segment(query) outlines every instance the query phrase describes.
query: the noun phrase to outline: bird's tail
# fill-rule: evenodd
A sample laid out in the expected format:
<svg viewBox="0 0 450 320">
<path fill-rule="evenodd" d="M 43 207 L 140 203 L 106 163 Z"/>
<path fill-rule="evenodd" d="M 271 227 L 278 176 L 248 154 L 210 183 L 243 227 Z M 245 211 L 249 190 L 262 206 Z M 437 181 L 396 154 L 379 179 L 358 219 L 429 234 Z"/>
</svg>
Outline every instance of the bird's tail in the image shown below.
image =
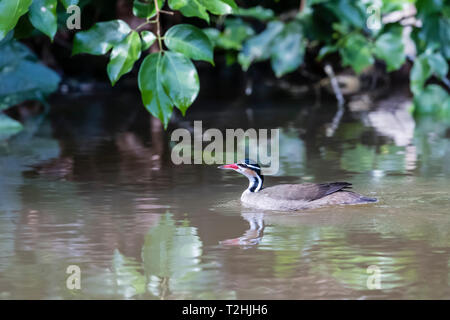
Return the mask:
<svg viewBox="0 0 450 320">
<path fill-rule="evenodd" d="M 360 201 L 363 203 L 378 202 L 378 199 L 376 198 L 374 198 L 363 196 L 361 198 L 360 196 Z"/>
</svg>

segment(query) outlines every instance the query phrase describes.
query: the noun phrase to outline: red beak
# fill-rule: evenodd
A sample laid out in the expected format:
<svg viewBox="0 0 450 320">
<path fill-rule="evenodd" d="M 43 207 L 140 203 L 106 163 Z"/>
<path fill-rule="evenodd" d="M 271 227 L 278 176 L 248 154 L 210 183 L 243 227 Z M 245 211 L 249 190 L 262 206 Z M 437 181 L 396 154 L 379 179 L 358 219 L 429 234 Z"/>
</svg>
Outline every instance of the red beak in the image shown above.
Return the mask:
<svg viewBox="0 0 450 320">
<path fill-rule="evenodd" d="M 217 168 L 222 169 L 231 169 L 236 170 L 240 168 L 235 164 L 229 164 L 227 165 L 220 166 Z"/>
</svg>

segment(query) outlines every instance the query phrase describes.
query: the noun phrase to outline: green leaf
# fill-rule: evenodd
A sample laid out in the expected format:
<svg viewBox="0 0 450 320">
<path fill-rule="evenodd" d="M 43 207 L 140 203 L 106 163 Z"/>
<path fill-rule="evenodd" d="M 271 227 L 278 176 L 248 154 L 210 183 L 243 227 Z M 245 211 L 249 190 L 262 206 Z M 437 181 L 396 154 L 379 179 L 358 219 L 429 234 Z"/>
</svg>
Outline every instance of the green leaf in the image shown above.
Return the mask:
<svg viewBox="0 0 450 320">
<path fill-rule="evenodd" d="M 242 67 L 244 71 L 248 70 L 249 66 L 256 61 L 261 61 L 269 58 L 271 53 L 271 46 L 274 40 L 282 31 L 284 27 L 283 23 L 279 21 L 273 21 L 268 24 L 266 29 L 261 33 L 255 36 L 250 38 L 245 42 L 241 51 L 238 56 L 238 60 Z"/>
<path fill-rule="evenodd" d="M 169 1 L 169 7 L 173 10 L 178 10 L 186 17 L 197 17 L 202 19 L 209 23 L 209 16 L 207 12 L 205 7 L 198 2 L 198 0 L 188 0 L 184 5 L 180 7 L 182 1 L 172 0 L 173 1 Z"/>
<path fill-rule="evenodd" d="M 431 76 L 432 72 L 431 68 L 429 65 L 425 55 L 417 56 L 410 73 L 410 86 L 411 90 L 415 95 L 419 94 L 421 90 L 422 90 L 427 79 Z"/>
<path fill-rule="evenodd" d="M 386 62 L 388 72 L 392 71 L 397 70 L 404 64 L 406 57 L 405 58 L 404 47 L 402 40 L 401 29 L 397 32 L 390 32 L 382 34 L 375 42 L 374 53 L 376 57 Z"/>
<path fill-rule="evenodd" d="M 349 0 L 336 0 L 334 1 L 328 1 L 326 4 L 330 9 L 336 16 L 337 18 L 350 24 L 357 28 L 364 28 L 366 22 L 366 18 L 363 10 L 360 5 L 359 1 Z"/>
<path fill-rule="evenodd" d="M 233 10 L 233 11 L 237 9 L 238 9 L 238 7 L 234 0 L 220 0 L 230 6 Z"/>
<path fill-rule="evenodd" d="M 25 14 L 28 10 L 33 0 L 0 0 L 0 41 L 4 38 L 8 32 L 14 28 L 18 21 L 21 16 Z"/>
<path fill-rule="evenodd" d="M 41 64 L 30 61 L 24 60 L 11 68 L 6 68 L 0 72 L 0 110 L 5 109 L 11 106 L 27 100 L 39 100 L 43 99 L 44 95 L 48 94 L 56 90 L 60 81 L 60 77 L 52 70 Z"/>
<path fill-rule="evenodd" d="M 264 21 L 270 20 L 274 18 L 274 13 L 271 9 L 267 9 L 261 6 L 254 6 L 256 7 L 246 8 L 238 8 L 237 10 L 233 10 L 233 14 L 236 15 L 246 17 L 251 17 L 259 20 Z"/>
<path fill-rule="evenodd" d="M 450 115 L 450 97 L 448 93 L 444 89 L 437 85 L 433 84 L 429 85 L 423 90 L 415 94 L 414 101 L 415 111 L 420 114 L 438 114 L 443 116 L 446 115 Z"/>
<path fill-rule="evenodd" d="M 418 52 L 424 52 L 427 50 L 432 50 L 439 49 L 446 59 L 450 59 L 450 15 L 445 11 L 450 12 L 450 6 L 441 4 L 434 8 L 441 7 L 443 8 L 439 10 L 431 10 L 430 1 L 422 1 L 422 5 L 418 7 L 418 16 L 422 22 L 422 27 L 414 29 L 412 34 L 415 41 Z"/>
<path fill-rule="evenodd" d="M 147 279 L 151 279 L 156 277 L 170 279 L 171 283 L 171 295 L 178 291 L 182 292 L 181 296 L 185 296 L 186 288 L 190 288 L 204 282 L 205 281 L 192 282 L 194 276 L 198 274 L 203 274 L 199 265 L 199 257 L 202 253 L 202 243 L 197 235 L 194 227 L 186 226 L 186 222 L 179 226 L 175 221 L 172 214 L 167 213 L 162 215 L 157 225 L 152 227 L 145 237 L 141 255 Z"/>
<path fill-rule="evenodd" d="M 422 14 L 426 14 L 427 15 L 440 12 L 442 10 L 443 10 L 445 0 L 416 0 L 417 4 L 416 5 L 417 10 Z"/>
<path fill-rule="evenodd" d="M 173 266 L 173 258 L 174 256 L 172 252 L 175 241 L 176 233 L 177 228 L 171 214 L 162 215 L 157 225 L 151 228 L 145 237 L 141 255 L 144 264 L 145 274 L 149 279 L 153 275 L 163 278 L 168 278 L 173 276 L 172 272 Z"/>
<path fill-rule="evenodd" d="M 111 57 L 107 67 L 107 72 L 113 87 L 118 80 L 119 80 L 121 76 L 131 71 L 133 67 L 135 62 L 139 59 L 141 52 L 141 41 L 139 35 L 136 31 L 132 31 L 127 37 L 114 47 L 111 53 Z"/>
<path fill-rule="evenodd" d="M 422 95 L 423 89 L 428 78 L 434 74 L 443 79 L 447 76 L 448 70 L 448 66 L 447 62 L 444 58 L 441 53 L 431 53 L 430 51 L 426 51 L 426 52 L 417 57 L 414 61 L 414 64 L 409 75 L 410 79 L 409 83 L 411 90 L 414 94 L 416 96 Z"/>
<path fill-rule="evenodd" d="M 51 93 L 57 89 L 59 84 L 60 78 L 55 72 L 43 65 L 34 61 L 36 58 L 28 48 L 22 44 L 12 39 L 7 42 L 5 38 L 0 44 L 0 111 L 8 108 L 13 105 L 20 103 L 26 100 L 42 100 L 44 96 Z"/>
<path fill-rule="evenodd" d="M 183 7 L 187 5 L 189 1 L 190 0 L 168 0 L 169 7 L 173 10 L 178 10 Z"/>
<path fill-rule="evenodd" d="M 21 123 L 9 117 L 3 113 L 0 112 L 0 141 L 3 140 L 7 139 L 23 130 L 23 127 Z"/>
<path fill-rule="evenodd" d="M 433 53 L 427 50 L 426 52 L 417 57 L 414 61 L 414 63 L 410 73 L 410 87 L 412 92 L 417 95 L 421 92 L 428 78 L 434 74 L 442 79 L 446 78 L 448 71 L 448 66 L 447 62 L 444 58 L 441 53 Z"/>
<path fill-rule="evenodd" d="M 234 0 L 169 0 L 169 7 L 173 10 L 177 10 L 181 12 L 184 16 L 189 17 L 197 17 L 203 19 L 209 23 L 209 16 L 207 11 L 217 15 L 231 14 L 233 10 L 238 8 Z"/>
<path fill-rule="evenodd" d="M 72 53 L 72 55 L 80 53 L 87 53 L 95 55 L 101 55 L 105 54 L 115 45 L 119 43 L 129 34 L 131 30 L 127 23 L 121 20 L 114 20 L 110 21 L 96 23 L 90 30 L 79 32 L 75 35 Z"/>
<path fill-rule="evenodd" d="M 214 28 L 205 28 L 201 30 L 207 35 L 213 46 L 214 47 L 218 46 L 218 43 L 221 36 L 221 32 L 218 29 Z"/>
<path fill-rule="evenodd" d="M 446 78 L 449 68 L 447 62 L 441 53 L 435 53 L 427 56 L 428 60 L 428 63 L 433 73 L 435 73 L 438 77 L 442 78 L 440 79 Z"/>
<path fill-rule="evenodd" d="M 321 60 L 327 55 L 337 51 L 339 49 L 334 45 L 326 45 L 321 48 L 317 57 L 318 62 L 319 61 Z"/>
<path fill-rule="evenodd" d="M 274 40 L 272 48 L 271 65 L 277 77 L 280 77 L 287 73 L 291 72 L 297 69 L 303 62 L 305 50 L 305 44 L 303 40 L 303 31 L 299 22 L 294 21 L 287 24 L 279 35 Z"/>
<path fill-rule="evenodd" d="M 199 92 L 200 86 L 197 71 L 192 62 L 182 54 L 174 52 L 165 52 L 162 63 L 163 85 L 167 95 L 171 98 L 176 107 L 181 111 L 184 116 L 187 109 L 189 108 L 196 98 Z"/>
<path fill-rule="evenodd" d="M 381 14 L 385 14 L 390 13 L 396 11 L 401 11 L 406 2 L 413 2 L 409 0 L 392 0 L 390 1 L 382 1 Z"/>
<path fill-rule="evenodd" d="M 163 87 L 162 82 L 163 77 L 162 70 L 163 57 L 161 52 L 148 55 L 144 60 L 140 68 L 138 78 L 139 90 L 140 88 L 143 103 L 149 112 L 154 116 L 160 119 L 166 129 L 173 110 L 173 103 L 167 95 Z"/>
<path fill-rule="evenodd" d="M 444 17 L 440 19 L 439 26 L 439 33 L 441 49 L 442 53 L 443 53 L 447 60 L 450 60 L 450 17 Z M 449 6 L 445 7 L 450 11 Z"/>
<path fill-rule="evenodd" d="M 342 58 L 342 62 L 343 66 L 351 66 L 356 73 L 360 73 L 366 68 L 374 63 L 374 59 L 371 52 L 370 44 L 364 36 L 358 33 L 352 33 L 344 38 L 339 51 Z"/>
<path fill-rule="evenodd" d="M 72 5 L 78 5 L 79 1 L 80 0 L 60 0 L 60 1 L 66 9 Z"/>
<path fill-rule="evenodd" d="M 133 5 L 133 14 L 138 17 L 143 18 L 151 18 L 156 15 L 156 10 L 154 0 L 148 0 L 144 1 L 138 0 L 134 0 Z M 157 0 L 159 9 L 161 9 L 164 5 L 165 0 Z"/>
<path fill-rule="evenodd" d="M 213 56 L 213 46 L 207 35 L 200 29 L 191 25 L 185 24 L 178 24 L 169 29 L 164 36 L 164 43 L 170 50 L 181 53 L 190 58 L 196 60 L 201 60 L 209 62 L 214 65 Z"/>
<path fill-rule="evenodd" d="M 232 7 L 224 2 L 219 0 L 196 0 L 209 11 L 214 14 L 219 15 L 229 14 L 232 13 Z"/>
<path fill-rule="evenodd" d="M 57 30 L 57 16 L 56 12 L 57 6 L 57 0 L 34 0 L 32 4 L 29 9 L 30 13 L 29 14 L 30 21 L 35 28 L 46 34 L 52 41 Z"/>
<path fill-rule="evenodd" d="M 225 22 L 225 28 L 221 37 L 219 45 L 226 49 L 233 49 L 240 50 L 242 47 L 244 41 L 255 34 L 255 33 L 251 25 L 245 22 L 238 18 L 239 19 L 227 19 Z"/>
<path fill-rule="evenodd" d="M 11 37 L 9 36 L 0 42 L 0 73 L 8 70 L 1 70 L 6 67 L 14 67 L 24 59 L 33 60 L 37 60 L 37 58 L 31 50 L 26 46 L 20 42 L 13 39 L 12 37 L 12 33 L 10 33 Z"/>
<path fill-rule="evenodd" d="M 144 51 L 150 48 L 152 44 L 156 41 L 156 37 L 152 32 L 148 31 L 142 31 L 140 34 L 142 41 L 142 51 Z"/>
<path fill-rule="evenodd" d="M 133 259 L 122 255 L 118 249 L 115 248 L 112 262 L 114 274 L 118 285 L 126 288 L 127 294 L 133 296 L 146 293 L 146 277 L 139 271 L 140 267 L 139 263 Z"/>
<path fill-rule="evenodd" d="M 430 1 L 418 1 L 417 5 L 418 11 L 418 16 L 422 22 L 422 28 L 414 28 L 413 33 L 418 51 L 419 52 L 424 52 L 431 49 L 432 50 L 439 49 L 446 59 L 450 59 L 450 16 L 449 14 L 450 10 L 448 5 L 444 5 L 443 1 Z"/>
<path fill-rule="evenodd" d="M 225 27 L 222 33 L 218 30 L 214 28 L 207 28 L 203 30 L 213 44 L 214 47 L 222 48 L 227 50 L 231 49 L 236 50 L 241 50 L 244 41 L 250 37 L 254 35 L 254 31 L 252 27 L 247 23 L 238 18 L 236 19 L 227 19 L 225 22 Z"/>
</svg>

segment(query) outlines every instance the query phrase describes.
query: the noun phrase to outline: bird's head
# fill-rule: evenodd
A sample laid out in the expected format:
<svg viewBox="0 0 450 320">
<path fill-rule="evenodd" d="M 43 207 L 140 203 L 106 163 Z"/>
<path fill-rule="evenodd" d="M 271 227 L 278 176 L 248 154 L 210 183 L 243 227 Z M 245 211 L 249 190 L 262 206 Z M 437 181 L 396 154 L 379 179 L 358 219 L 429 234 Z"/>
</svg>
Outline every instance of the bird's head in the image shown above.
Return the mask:
<svg viewBox="0 0 450 320">
<path fill-rule="evenodd" d="M 240 173 L 244 175 L 248 178 L 250 182 L 248 190 L 252 192 L 258 192 L 262 188 L 264 176 L 261 173 L 261 169 L 259 165 L 255 162 L 248 159 L 243 160 L 237 163 L 224 165 L 217 167 L 223 169 L 233 170 Z"/>
</svg>

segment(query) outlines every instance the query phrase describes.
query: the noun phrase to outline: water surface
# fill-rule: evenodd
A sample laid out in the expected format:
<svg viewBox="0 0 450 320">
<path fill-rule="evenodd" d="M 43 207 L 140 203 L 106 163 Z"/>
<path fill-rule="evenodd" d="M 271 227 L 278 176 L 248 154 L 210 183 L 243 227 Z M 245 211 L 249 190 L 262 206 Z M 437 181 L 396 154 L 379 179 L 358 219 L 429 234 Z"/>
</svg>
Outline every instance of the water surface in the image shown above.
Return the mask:
<svg viewBox="0 0 450 320">
<path fill-rule="evenodd" d="M 374 299 L 379 298 L 412 299 L 450 299 L 450 123 L 428 118 L 414 120 L 406 113 L 392 111 L 346 113 L 335 132 L 328 131 L 335 107 L 324 102 L 322 106 L 296 100 L 256 102 L 243 101 L 207 102 L 195 105 L 184 119 L 179 118 L 177 126 L 192 128 L 192 120 L 202 120 L 204 128 L 280 128 L 280 170 L 277 176 L 266 177 L 265 184 L 337 181 L 349 181 L 359 192 L 381 199 L 378 203 L 365 206 L 333 207 L 295 213 L 254 211 L 241 206 L 239 199 L 248 182 L 241 176 L 205 165 L 172 165 L 170 159 L 170 131 L 165 133 L 150 120 L 134 94 L 115 96 L 78 97 L 54 101 L 50 116 L 11 141 L 0 145 L 0 298 L 7 299 L 268 299 Z M 80 266 L 82 273 L 80 290 L 66 289 L 66 268 L 70 265 Z M 381 273 L 381 289 L 368 289 L 368 266 L 377 266 Z"/>
</svg>

